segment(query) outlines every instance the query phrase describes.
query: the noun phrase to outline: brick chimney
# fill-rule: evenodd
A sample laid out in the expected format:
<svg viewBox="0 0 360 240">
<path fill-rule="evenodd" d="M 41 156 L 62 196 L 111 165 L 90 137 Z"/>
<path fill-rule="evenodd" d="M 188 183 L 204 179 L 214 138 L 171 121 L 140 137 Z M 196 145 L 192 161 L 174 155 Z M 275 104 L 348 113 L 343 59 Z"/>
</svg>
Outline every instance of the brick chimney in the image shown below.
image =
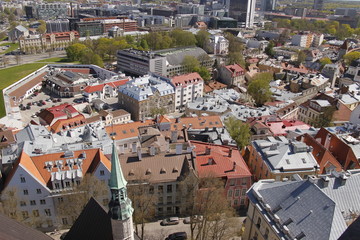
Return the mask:
<svg viewBox="0 0 360 240">
<path fill-rule="evenodd" d="M 233 149 L 231 147 L 229 150 L 228 157 L 231 158 L 232 157 L 232 153 Z"/>
<path fill-rule="evenodd" d="M 211 148 L 210 147 L 206 147 L 205 151 L 205 155 L 210 155 L 211 153 Z"/>
</svg>

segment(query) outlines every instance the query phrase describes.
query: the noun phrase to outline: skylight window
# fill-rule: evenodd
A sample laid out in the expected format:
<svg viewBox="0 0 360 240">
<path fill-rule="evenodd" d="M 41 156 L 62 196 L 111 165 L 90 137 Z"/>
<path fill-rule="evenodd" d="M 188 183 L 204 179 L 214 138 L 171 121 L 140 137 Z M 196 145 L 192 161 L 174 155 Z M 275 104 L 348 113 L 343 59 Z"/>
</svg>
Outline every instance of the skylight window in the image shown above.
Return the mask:
<svg viewBox="0 0 360 240">
<path fill-rule="evenodd" d="M 303 158 L 301 159 L 304 164 L 307 163 L 305 158 Z"/>
<path fill-rule="evenodd" d="M 126 134 L 127 133 L 126 130 L 121 131 L 124 133 L 122 134 Z"/>
<path fill-rule="evenodd" d="M 289 164 L 290 164 L 290 163 L 289 159 L 286 159 L 286 163 Z"/>
</svg>

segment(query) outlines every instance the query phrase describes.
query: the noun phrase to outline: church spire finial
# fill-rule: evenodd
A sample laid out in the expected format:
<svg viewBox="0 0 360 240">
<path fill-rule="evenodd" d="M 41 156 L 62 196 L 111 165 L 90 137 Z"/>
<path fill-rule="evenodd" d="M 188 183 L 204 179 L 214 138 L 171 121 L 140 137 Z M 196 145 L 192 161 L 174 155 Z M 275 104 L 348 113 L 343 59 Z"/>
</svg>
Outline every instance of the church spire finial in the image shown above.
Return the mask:
<svg viewBox="0 0 360 240">
<path fill-rule="evenodd" d="M 111 163 L 111 174 L 109 184 L 110 189 L 117 189 L 126 188 L 127 182 L 124 177 L 121 167 L 115 142 L 114 137 L 113 140 L 112 150 Z"/>
</svg>

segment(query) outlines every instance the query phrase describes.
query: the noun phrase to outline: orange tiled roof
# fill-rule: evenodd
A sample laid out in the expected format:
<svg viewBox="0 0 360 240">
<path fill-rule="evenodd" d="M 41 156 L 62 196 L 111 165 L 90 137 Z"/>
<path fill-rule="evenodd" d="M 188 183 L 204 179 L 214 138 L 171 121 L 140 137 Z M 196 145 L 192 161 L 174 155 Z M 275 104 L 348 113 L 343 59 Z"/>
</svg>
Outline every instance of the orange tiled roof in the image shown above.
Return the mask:
<svg viewBox="0 0 360 240">
<path fill-rule="evenodd" d="M 114 139 L 117 140 L 131 138 L 137 137 L 139 133 L 138 130 L 139 127 L 143 126 L 152 125 L 154 121 L 150 120 L 146 120 L 145 122 L 141 122 L 141 121 L 134 122 L 122 124 L 118 124 L 111 126 L 107 126 L 106 128 L 106 132 L 109 134 L 107 135 L 112 135 L 116 138 Z M 114 135 L 111 133 L 115 133 Z"/>
<path fill-rule="evenodd" d="M 64 128 L 62 127 L 67 127 L 72 128 L 77 127 L 86 123 L 85 118 L 82 114 L 80 114 L 72 118 L 66 119 L 60 119 L 55 122 L 50 128 L 52 132 L 56 133 L 62 130 Z"/>
<path fill-rule="evenodd" d="M 21 165 L 24 169 L 30 173 L 41 183 L 46 186 L 47 185 L 45 180 L 44 179 L 41 175 L 39 169 L 37 169 L 37 168 L 32 160 L 29 155 L 24 152 L 22 152 L 19 158 L 16 162 L 13 168 L 10 173 L 6 179 L 4 186 L 6 187 L 14 175 L 17 170 L 19 165 Z"/>
<path fill-rule="evenodd" d="M 6 185 L 10 182 L 16 171 L 19 164 L 23 167 L 38 181 L 46 186 L 50 187 L 51 175 L 52 172 L 58 172 L 58 168 L 55 164 L 50 172 L 45 166 L 45 162 L 50 161 L 59 160 L 63 160 L 63 171 L 70 170 L 65 161 L 66 159 L 63 152 L 47 154 L 36 156 L 31 157 L 24 152 L 23 152 L 20 157 L 17 163 L 16 167 L 13 168 L 6 181 Z M 82 172 L 84 176 L 87 173 L 92 173 L 97 167 L 100 161 L 109 169 L 111 169 L 111 164 L 109 161 L 101 151 L 100 149 L 88 149 L 84 150 L 74 151 L 74 157 L 70 158 L 77 158 L 84 153 L 86 153 L 86 157 L 83 159 L 82 168 Z M 74 165 L 73 169 L 78 169 L 78 165 Z"/>
<path fill-rule="evenodd" d="M 220 116 L 204 116 L 200 117 L 191 117 L 179 118 L 178 120 L 174 119 L 171 119 L 171 130 L 179 130 L 183 129 L 184 124 L 187 128 L 189 128 L 191 123 L 191 128 L 196 129 L 205 129 L 205 127 L 212 128 L 212 127 L 221 128 L 223 127 L 223 124 L 221 120 Z M 177 124 L 176 120 L 177 121 L 179 122 Z"/>
</svg>

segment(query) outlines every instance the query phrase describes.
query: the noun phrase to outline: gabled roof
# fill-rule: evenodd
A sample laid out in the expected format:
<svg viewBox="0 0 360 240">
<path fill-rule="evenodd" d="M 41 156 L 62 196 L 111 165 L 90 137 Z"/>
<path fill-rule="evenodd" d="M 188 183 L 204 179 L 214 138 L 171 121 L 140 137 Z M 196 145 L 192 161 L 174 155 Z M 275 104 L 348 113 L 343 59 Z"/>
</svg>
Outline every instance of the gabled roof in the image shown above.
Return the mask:
<svg viewBox="0 0 360 240">
<path fill-rule="evenodd" d="M 58 167 L 55 163 L 50 171 L 46 167 L 46 162 L 51 161 L 56 161 L 60 160 L 63 162 L 63 166 L 62 170 L 65 171 L 70 170 L 69 166 L 66 164 L 66 160 L 70 157 L 66 157 L 64 152 L 46 154 L 38 156 L 33 156 L 31 157 L 24 152 L 23 152 L 13 168 L 10 173 L 6 180 L 5 186 L 9 183 L 17 170 L 18 166 L 21 166 L 28 172 L 38 181 L 46 186 L 50 187 L 51 178 L 53 173 L 58 173 Z M 104 155 L 100 149 L 88 149 L 84 150 L 74 151 L 71 158 L 82 158 L 82 174 L 91 173 L 94 171 L 99 164 L 100 160 L 110 171 L 110 166 L 109 161 Z M 73 170 L 79 169 L 77 165 L 73 165 Z"/>
<path fill-rule="evenodd" d="M 98 202 L 93 198 L 91 198 L 75 222 L 69 231 L 66 235 L 65 240 L 78 240 L 82 239 L 93 240 L 97 240 L 101 239 L 106 240 L 114 240 L 113 236 L 112 221 L 113 221 L 105 208 Z M 118 225 L 122 224 L 117 224 Z"/>
<path fill-rule="evenodd" d="M 191 144 L 195 146 L 194 150 L 196 154 L 196 168 L 200 177 L 207 177 L 215 175 L 215 177 L 240 178 L 252 176 L 246 164 L 239 151 L 233 147 L 229 146 L 220 145 L 216 145 L 202 142 L 192 141 L 191 140 Z M 210 148 L 210 154 L 206 156 L 206 148 Z M 229 156 L 230 150 L 231 152 L 231 156 Z"/>
<path fill-rule="evenodd" d="M 171 80 L 174 85 L 177 86 L 184 86 L 184 87 L 188 85 L 188 84 L 192 84 L 200 82 L 200 81 L 203 82 L 203 80 L 200 75 L 196 72 L 191 73 L 178 76 L 173 76 Z"/>
<path fill-rule="evenodd" d="M 67 118 L 69 112 L 69 114 L 79 113 L 78 112 L 72 105 L 71 105 L 67 103 L 65 103 L 60 105 L 48 108 L 44 110 L 39 113 L 39 118 L 42 118 L 47 124 L 51 124 L 54 119 L 63 117 Z"/>
<path fill-rule="evenodd" d="M 303 233 L 306 239 L 316 239 L 320 240 L 337 239 L 346 228 L 346 225 L 341 213 L 340 209 L 334 201 L 314 184 L 308 180 L 306 181 L 278 182 L 268 183 L 260 182 L 253 186 L 248 196 L 252 201 L 256 201 L 255 198 L 254 191 L 258 193 L 262 198 L 264 203 L 268 205 L 273 212 L 279 217 L 281 225 L 288 227 L 291 239 L 295 238 Z M 268 215 L 272 219 L 274 217 Z"/>
<path fill-rule="evenodd" d="M 129 79 L 124 79 L 120 80 L 106 83 L 99 84 L 97 85 L 87 86 L 83 91 L 87 93 L 92 93 L 100 91 L 103 91 L 103 88 L 107 85 L 112 87 L 115 88 L 119 86 L 124 85 L 127 81 L 128 83 Z"/>
<path fill-rule="evenodd" d="M 243 73 L 244 75 L 244 70 L 241 66 L 237 64 L 235 64 L 231 65 L 224 66 L 230 73 L 231 71 L 232 76 L 234 76 L 238 73 Z"/>
<path fill-rule="evenodd" d="M 81 114 L 80 114 L 76 116 L 68 119 L 61 119 L 57 120 L 54 124 L 50 126 L 51 131 L 55 133 L 59 132 L 59 131 L 63 130 L 64 127 L 71 129 L 72 128 L 80 126 L 80 125 L 84 125 L 86 121 L 85 122 L 85 117 Z"/>
<path fill-rule="evenodd" d="M 0 239 L 7 240 L 27 240 L 31 239 L 42 240 L 51 240 L 53 239 L 49 236 L 39 231 L 24 225 L 2 214 L 0 214 Z"/>
</svg>

